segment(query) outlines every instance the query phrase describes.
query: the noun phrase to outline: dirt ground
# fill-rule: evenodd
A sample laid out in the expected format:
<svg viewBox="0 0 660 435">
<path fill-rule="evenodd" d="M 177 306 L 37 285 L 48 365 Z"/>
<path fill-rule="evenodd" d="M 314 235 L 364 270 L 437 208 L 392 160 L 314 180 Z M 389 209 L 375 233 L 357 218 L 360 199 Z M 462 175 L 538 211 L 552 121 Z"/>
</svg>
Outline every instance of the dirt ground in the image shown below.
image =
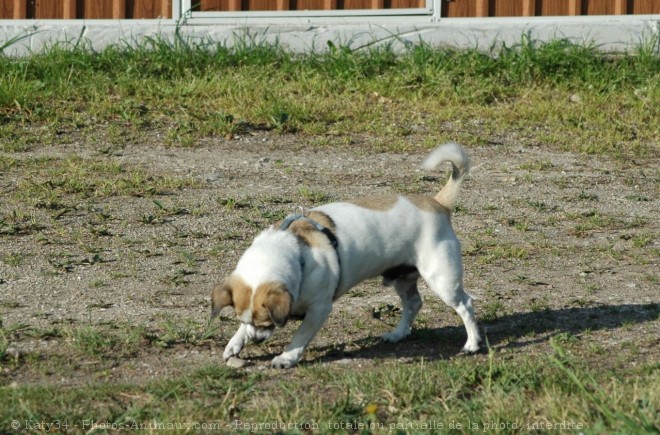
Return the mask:
<svg viewBox="0 0 660 435">
<path fill-rule="evenodd" d="M 238 325 L 229 309 L 224 310 L 212 339 L 186 340 L 185 329 L 201 335 L 210 316 L 210 288 L 228 274 L 258 231 L 296 208 L 367 195 L 398 193 L 434 194 L 445 181 L 445 172 L 427 173 L 418 168 L 427 151 L 415 146 L 405 153 L 378 152 L 372 138 L 356 138 L 353 144 L 336 148 L 308 146 L 306 137 L 260 132 L 230 139 L 209 139 L 194 148 L 165 148 L 154 144 L 111 148 L 75 145 L 39 148 L 10 155 L 15 159 L 76 155 L 91 161 L 106 160 L 141 169 L 155 176 L 190 180 L 190 187 L 144 196 L 62 196 L 68 207 L 61 213 L 28 202 L 21 204 L 10 198 L 32 174 L 12 169 L 0 173 L 0 217 L 28 210 L 39 228 L 19 234 L 0 233 L 0 314 L 5 329 L 18 324 L 28 327 L 11 338 L 7 354 L 66 354 L 74 337 L 61 332 L 88 325 L 101 328 L 144 327 L 146 338 L 165 335 L 171 329 L 182 332 L 170 346 L 157 345 L 158 340 L 145 339 L 137 354 L 100 365 L 110 379 L 143 381 L 221 362 L 222 350 Z M 660 159 L 621 160 L 518 146 L 514 138 L 467 149 L 475 166 L 461 193 L 453 224 L 463 244 L 467 290 L 476 297 L 477 315 L 491 346 L 503 352 L 547 352 L 549 336 L 560 335 L 565 340 L 578 340 L 600 357 L 593 364 L 628 365 L 660 355 L 659 217 Z M 422 285 L 420 290 L 425 302 L 412 335 L 403 345 L 378 344 L 378 336 L 398 322 L 398 297 L 374 279 L 359 286 L 337 302 L 329 321 L 304 356 L 304 361 L 333 365 L 368 366 L 384 359 L 453 358 L 464 343 L 465 333 L 458 317 Z M 48 382 L 71 384 L 90 377 L 89 369 L 67 373 L 34 371 L 22 366 L 4 369 L 3 382 Z M 249 370 L 261 370 L 286 344 L 297 324 L 292 321 L 269 342 L 246 347 L 242 356 L 256 362 Z M 634 355 L 619 360 L 619 352 Z"/>
</svg>

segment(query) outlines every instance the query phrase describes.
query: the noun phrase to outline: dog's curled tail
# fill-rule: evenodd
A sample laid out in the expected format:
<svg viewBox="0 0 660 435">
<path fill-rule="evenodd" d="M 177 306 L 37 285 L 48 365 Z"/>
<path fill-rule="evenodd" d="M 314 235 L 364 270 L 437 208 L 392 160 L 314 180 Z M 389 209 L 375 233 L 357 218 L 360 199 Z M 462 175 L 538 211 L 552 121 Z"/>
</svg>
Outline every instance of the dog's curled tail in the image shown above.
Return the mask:
<svg viewBox="0 0 660 435">
<path fill-rule="evenodd" d="M 430 154 L 422 164 L 423 168 L 429 170 L 433 169 L 444 162 L 450 162 L 452 165 L 452 172 L 450 177 L 445 185 L 434 197 L 436 201 L 448 209 L 453 210 L 464 178 L 469 173 L 470 165 L 470 161 L 468 156 L 463 147 L 456 143 L 451 142 L 439 146 L 434 150 Z"/>
</svg>

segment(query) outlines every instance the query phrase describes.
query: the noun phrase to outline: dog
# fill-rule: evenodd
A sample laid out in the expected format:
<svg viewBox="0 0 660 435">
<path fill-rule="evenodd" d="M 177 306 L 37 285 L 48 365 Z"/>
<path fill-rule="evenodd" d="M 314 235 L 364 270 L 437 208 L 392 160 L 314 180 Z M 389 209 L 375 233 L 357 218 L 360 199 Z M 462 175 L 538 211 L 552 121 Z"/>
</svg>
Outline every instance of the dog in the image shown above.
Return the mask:
<svg viewBox="0 0 660 435">
<path fill-rule="evenodd" d="M 429 171 L 444 162 L 451 162 L 452 171 L 448 181 L 434 197 L 393 195 L 381 197 L 368 197 L 322 205 L 302 214 L 290 216 L 262 231 L 240 258 L 234 271 L 222 282 L 212 289 L 212 319 L 225 307 L 232 306 L 241 325 L 224 349 L 224 361 L 237 357 L 248 341 L 260 342 L 271 337 L 276 327 L 283 327 L 289 319 L 302 319 L 287 348 L 272 360 L 271 368 L 290 368 L 297 364 L 305 349 L 326 321 L 336 300 L 353 287 L 366 279 L 382 276 L 385 286 L 393 286 L 401 300 L 402 314 L 397 327 L 380 338 L 386 342 L 399 342 L 411 334 L 413 321 L 422 307 L 422 301 L 417 286 L 418 278 L 423 278 L 433 292 L 458 313 L 467 331 L 467 341 L 461 351 L 471 354 L 479 350 L 481 340 L 474 314 L 472 297 L 464 291 L 461 246 L 451 226 L 451 215 L 461 185 L 469 170 L 470 162 L 465 150 L 454 142 L 437 147 L 422 164 Z"/>
</svg>

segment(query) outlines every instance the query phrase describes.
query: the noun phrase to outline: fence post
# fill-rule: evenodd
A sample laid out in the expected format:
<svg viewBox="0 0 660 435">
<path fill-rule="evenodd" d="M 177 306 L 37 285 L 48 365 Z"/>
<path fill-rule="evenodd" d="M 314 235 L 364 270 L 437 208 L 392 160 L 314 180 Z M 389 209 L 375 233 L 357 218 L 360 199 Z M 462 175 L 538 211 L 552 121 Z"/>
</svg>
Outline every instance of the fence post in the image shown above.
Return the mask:
<svg viewBox="0 0 660 435">
<path fill-rule="evenodd" d="M 536 15 L 536 7 L 535 9 L 536 4 L 535 0 L 524 0 L 522 6 L 522 15 L 527 17 Z"/>
</svg>

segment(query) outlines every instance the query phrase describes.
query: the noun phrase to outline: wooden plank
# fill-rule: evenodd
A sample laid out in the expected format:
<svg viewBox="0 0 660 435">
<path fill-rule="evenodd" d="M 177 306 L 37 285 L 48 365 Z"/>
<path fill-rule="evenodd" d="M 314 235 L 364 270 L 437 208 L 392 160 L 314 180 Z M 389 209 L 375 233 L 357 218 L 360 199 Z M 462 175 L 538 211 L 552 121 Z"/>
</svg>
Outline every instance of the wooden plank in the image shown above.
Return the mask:
<svg viewBox="0 0 660 435">
<path fill-rule="evenodd" d="M 473 3 L 467 0 L 457 0 L 450 2 L 442 2 L 442 9 L 441 13 L 443 17 L 457 18 L 458 17 L 466 17 L 470 16 L 470 7 Z"/>
<path fill-rule="evenodd" d="M 388 0 L 384 2 L 384 8 L 424 8 L 426 4 L 425 0 Z M 446 0 L 442 3 L 447 3 Z"/>
<path fill-rule="evenodd" d="M 12 18 L 13 14 L 13 2 L 0 2 L 0 19 L 7 19 Z"/>
<path fill-rule="evenodd" d="M 536 3 L 540 3 L 540 7 L 538 7 L 536 11 L 538 15 L 543 16 L 559 16 L 568 15 L 569 6 L 568 4 L 568 0 L 543 0 Z"/>
<path fill-rule="evenodd" d="M 35 0 L 34 5 L 35 12 L 33 16 L 37 19 L 62 19 L 63 4 L 63 0 Z"/>
<path fill-rule="evenodd" d="M 537 15 L 536 14 L 536 0 L 523 0 L 522 3 L 522 15 L 525 16 L 529 17 Z"/>
<path fill-rule="evenodd" d="M 384 8 L 384 0 L 343 0 L 343 2 L 340 1 L 338 7 L 345 9 L 380 9 Z"/>
<path fill-rule="evenodd" d="M 153 18 L 153 0 L 129 0 L 128 2 L 129 18 L 138 19 L 146 19 Z"/>
<path fill-rule="evenodd" d="M 569 0 L 568 3 L 568 11 L 567 15 L 574 16 L 581 15 L 582 13 L 582 0 Z"/>
<path fill-rule="evenodd" d="M 290 4 L 289 0 L 277 0 L 276 3 L 276 10 L 281 11 L 285 11 L 290 9 Z"/>
<path fill-rule="evenodd" d="M 328 11 L 337 9 L 337 0 L 293 0 L 292 9 L 303 11 Z"/>
<path fill-rule="evenodd" d="M 199 10 L 204 11 L 240 11 L 242 4 L 241 0 L 193 0 L 192 5 L 199 4 Z"/>
<path fill-rule="evenodd" d="M 478 17 L 485 17 L 489 16 L 489 0 L 475 0 L 475 16 Z"/>
<path fill-rule="evenodd" d="M 113 0 L 112 3 L 112 10 L 111 15 L 113 19 L 122 19 L 126 18 L 126 0 Z"/>
<path fill-rule="evenodd" d="M 494 16 L 500 17 L 521 16 L 522 14 L 522 4 L 521 0 L 493 0 L 493 10 L 492 12 Z"/>
<path fill-rule="evenodd" d="M 583 13 L 586 8 L 586 10 L 586 15 L 610 15 L 614 14 L 614 0 L 583 0 L 583 4 L 584 3 L 586 3 L 586 7 L 583 5 Z"/>
<path fill-rule="evenodd" d="M 276 2 L 272 0 L 248 0 L 247 11 L 255 11 L 274 10 L 276 6 Z"/>
<path fill-rule="evenodd" d="M 300 10 L 334 10 L 338 8 L 338 0 L 292 0 L 293 4 L 291 9 Z"/>
<path fill-rule="evenodd" d="M 76 7 L 76 0 L 63 0 L 62 15 L 63 19 L 75 19 L 77 18 Z"/>
<path fill-rule="evenodd" d="M 13 8 L 12 15 L 11 15 L 13 19 L 23 19 L 27 18 L 27 0 L 14 0 L 13 3 Z"/>
<path fill-rule="evenodd" d="M 289 10 L 289 0 L 249 0 L 247 3 L 247 11 L 278 11 Z M 241 2 L 237 2 L 239 9 L 229 9 L 232 10 L 240 10 L 240 6 Z M 234 4 L 233 7 L 237 7 Z"/>
<path fill-rule="evenodd" d="M 84 0 L 82 4 L 83 12 L 82 16 L 86 19 L 99 19 L 110 18 L 108 15 L 108 11 L 105 3 L 93 0 Z"/>
<path fill-rule="evenodd" d="M 617 15 L 623 15 L 628 13 L 627 8 L 628 10 L 628 1 L 626 0 L 615 0 L 614 5 L 614 14 Z"/>
<path fill-rule="evenodd" d="M 161 0 L 160 15 L 161 18 L 171 18 L 172 16 L 172 5 L 171 0 Z"/>
<path fill-rule="evenodd" d="M 660 1 L 656 0 L 635 0 L 631 3 L 633 3 L 631 13 L 634 14 L 660 14 Z"/>
</svg>

